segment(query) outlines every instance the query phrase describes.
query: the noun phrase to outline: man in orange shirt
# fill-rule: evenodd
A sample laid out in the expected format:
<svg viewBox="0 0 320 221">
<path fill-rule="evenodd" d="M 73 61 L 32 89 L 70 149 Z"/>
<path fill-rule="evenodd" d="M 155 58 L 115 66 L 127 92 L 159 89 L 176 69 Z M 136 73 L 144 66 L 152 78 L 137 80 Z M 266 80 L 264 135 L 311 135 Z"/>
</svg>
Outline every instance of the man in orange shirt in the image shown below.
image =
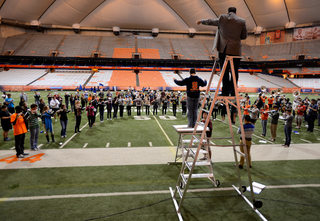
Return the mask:
<svg viewBox="0 0 320 221">
<path fill-rule="evenodd" d="M 272 107 L 274 99 L 272 95 L 270 95 L 269 99 L 268 97 L 268 102 L 269 110 L 272 110 Z"/>
<path fill-rule="evenodd" d="M 25 123 L 26 119 L 24 114 L 22 112 L 22 107 L 18 106 L 15 107 L 16 113 L 11 115 L 11 123 L 13 124 L 13 128 L 14 132 L 13 132 L 15 139 L 15 144 L 16 154 L 17 158 L 24 158 L 25 155 L 29 155 L 29 153 L 24 153 L 24 149 L 25 133 L 27 133 L 27 131 Z"/>
<path fill-rule="evenodd" d="M 269 106 L 265 104 L 263 108 L 260 109 L 261 115 L 261 119 L 262 127 L 263 131 L 261 136 L 264 137 L 266 136 L 267 128 L 268 116 Z"/>
</svg>

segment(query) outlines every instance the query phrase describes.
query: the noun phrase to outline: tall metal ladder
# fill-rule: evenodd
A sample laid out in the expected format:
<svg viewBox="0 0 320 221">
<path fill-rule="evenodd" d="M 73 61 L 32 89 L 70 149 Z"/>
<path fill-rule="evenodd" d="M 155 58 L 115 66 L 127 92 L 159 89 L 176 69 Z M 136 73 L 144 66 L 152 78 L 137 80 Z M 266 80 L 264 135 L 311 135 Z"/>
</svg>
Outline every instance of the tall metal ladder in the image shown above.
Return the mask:
<svg viewBox="0 0 320 221">
<path fill-rule="evenodd" d="M 239 189 L 234 185 L 231 186 L 239 193 L 250 206 L 260 217 L 262 220 L 266 220 L 262 214 L 257 209 L 263 206 L 261 201 L 256 201 L 254 196 L 251 176 L 250 167 L 248 160 L 248 156 L 243 125 L 242 118 L 241 120 L 240 98 L 237 87 L 234 67 L 233 58 L 243 58 L 240 56 L 226 56 L 226 58 L 221 71 L 220 69 L 220 77 L 212 103 L 209 110 L 204 109 L 206 99 L 203 100 L 200 111 L 198 115 L 197 120 L 190 142 L 183 160 L 181 170 L 174 191 L 169 187 L 173 201 L 179 220 L 183 220 L 181 213 L 181 209 L 191 180 L 193 178 L 208 178 L 213 182 L 215 187 L 219 186 L 220 182 L 214 178 L 211 162 L 209 167 L 210 171 L 209 173 L 194 173 L 195 166 L 207 166 L 206 164 L 198 161 L 198 156 L 201 151 L 201 147 L 205 146 L 207 151 L 210 146 L 220 146 L 224 147 L 231 146 L 233 147 L 234 157 L 235 159 L 239 185 Z M 221 138 L 211 138 L 205 139 L 209 142 L 204 142 L 206 135 L 206 129 L 208 125 L 211 114 L 213 110 L 214 104 L 218 100 L 226 106 L 231 137 Z M 218 94 L 228 62 L 230 63 L 231 72 L 234 86 L 235 96 L 218 96 Z M 247 173 L 251 192 L 251 201 L 246 198 L 243 193 L 246 191 L 246 186 L 242 186 L 242 183 L 239 168 L 239 164 L 237 154 L 244 156 L 246 160 Z M 236 144 L 233 131 L 230 112 L 229 105 L 233 105 L 237 109 L 240 126 L 242 140 L 242 144 Z M 210 142 L 211 139 L 229 139 L 232 138 L 232 145 L 215 145 Z M 216 69 L 219 61 L 215 59 L 210 79 L 207 86 L 206 93 L 206 97 L 209 93 L 211 84 L 213 77 L 216 73 Z M 207 112 L 208 116 L 204 123 L 200 121 L 203 112 Z M 201 136 L 196 133 L 198 125 L 204 126 Z M 192 150 L 192 145 L 194 141 L 198 141 L 198 146 L 196 151 Z M 243 154 L 240 150 L 236 149 L 237 146 L 243 146 L 245 154 Z M 193 158 L 193 162 L 188 162 L 189 157 Z M 188 174 L 185 174 L 185 170 L 189 170 Z M 233 101 L 237 101 L 234 104 Z"/>
</svg>

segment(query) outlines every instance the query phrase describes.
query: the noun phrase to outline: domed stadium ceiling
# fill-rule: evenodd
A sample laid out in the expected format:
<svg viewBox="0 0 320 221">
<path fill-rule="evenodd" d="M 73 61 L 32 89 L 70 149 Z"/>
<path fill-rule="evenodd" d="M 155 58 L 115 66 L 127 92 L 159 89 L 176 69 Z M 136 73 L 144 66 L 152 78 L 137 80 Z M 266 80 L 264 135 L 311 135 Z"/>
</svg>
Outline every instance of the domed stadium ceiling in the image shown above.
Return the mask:
<svg viewBox="0 0 320 221">
<path fill-rule="evenodd" d="M 206 31 L 204 32 L 215 30 L 212 26 L 196 25 L 195 20 L 209 18 L 217 18 L 220 14 L 224 14 L 230 6 L 236 7 L 238 16 L 246 19 L 248 31 L 252 31 L 259 25 L 262 29 L 283 28 L 290 22 L 300 25 L 311 25 L 315 22 L 319 26 L 320 18 L 320 0 L 0 0 L 0 15 L 3 21 L 8 20 L 30 23 L 31 21 L 38 20 L 42 26 L 49 25 L 70 27 L 74 24 L 80 24 L 81 27 L 110 28 L 117 26 L 123 29 L 139 29 L 143 30 L 147 29 L 158 28 L 161 30 L 173 30 L 186 31 L 190 28 L 194 28 L 197 32 Z"/>
</svg>

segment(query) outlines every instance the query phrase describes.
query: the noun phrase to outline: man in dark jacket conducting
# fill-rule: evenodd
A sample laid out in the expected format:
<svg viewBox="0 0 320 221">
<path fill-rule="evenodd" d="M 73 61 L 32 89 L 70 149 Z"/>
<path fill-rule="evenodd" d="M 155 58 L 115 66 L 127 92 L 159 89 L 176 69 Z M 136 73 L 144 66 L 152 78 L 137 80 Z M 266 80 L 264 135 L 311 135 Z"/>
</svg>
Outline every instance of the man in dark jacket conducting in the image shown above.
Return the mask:
<svg viewBox="0 0 320 221">
<path fill-rule="evenodd" d="M 202 86 L 206 86 L 208 81 L 204 80 L 204 81 L 196 75 L 196 71 L 193 67 L 191 70 L 190 68 L 190 77 L 186 78 L 182 80 L 178 80 L 174 79 L 174 81 L 177 85 L 181 86 L 186 85 L 187 89 L 187 107 L 188 113 L 187 111 L 188 123 L 188 127 L 193 128 L 195 128 L 194 127 L 196 123 L 198 112 L 199 98 L 200 92 L 199 87 Z"/>
<path fill-rule="evenodd" d="M 241 18 L 236 15 L 236 11 L 237 11 L 235 7 L 230 7 L 227 14 L 221 14 L 219 18 L 215 19 L 203 19 L 196 22 L 199 26 L 200 24 L 207 25 L 218 26 L 218 28 L 215 39 L 213 49 L 214 51 L 216 48 L 219 53 L 219 60 L 221 68 L 223 67 L 223 64 L 227 55 L 234 56 L 241 56 L 241 40 L 247 38 L 247 34 L 246 23 L 245 19 Z M 233 83 L 233 79 L 229 77 L 230 64 L 228 64 L 222 80 L 223 84 L 222 91 L 222 96 L 228 96 L 231 92 L 231 96 L 235 96 L 235 92 Z M 238 80 L 238 71 L 240 64 L 240 58 L 234 58 L 233 60 L 235 72 L 236 84 Z"/>
</svg>

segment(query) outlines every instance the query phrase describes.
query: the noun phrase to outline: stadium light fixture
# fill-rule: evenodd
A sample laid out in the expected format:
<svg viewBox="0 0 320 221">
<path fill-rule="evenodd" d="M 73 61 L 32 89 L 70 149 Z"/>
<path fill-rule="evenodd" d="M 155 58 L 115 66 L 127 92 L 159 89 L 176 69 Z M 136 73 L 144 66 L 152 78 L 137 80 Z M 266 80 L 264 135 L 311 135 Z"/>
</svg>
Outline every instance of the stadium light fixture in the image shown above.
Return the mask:
<svg viewBox="0 0 320 221">
<path fill-rule="evenodd" d="M 193 38 L 196 34 L 196 30 L 193 28 L 189 28 L 188 33 L 189 31 L 189 37 Z"/>
<path fill-rule="evenodd" d="M 34 20 L 32 21 L 31 22 L 31 27 L 35 29 L 37 30 L 35 31 L 41 32 L 40 22 L 38 20 Z"/>
<path fill-rule="evenodd" d="M 77 34 L 79 34 L 80 33 L 81 25 L 76 23 L 77 24 L 73 24 L 72 27 L 73 31 Z"/>
<path fill-rule="evenodd" d="M 114 25 L 113 30 L 114 35 L 118 36 L 120 33 L 120 28 L 115 26 Z"/>
<path fill-rule="evenodd" d="M 153 37 L 157 37 L 159 33 L 159 29 L 157 28 L 153 28 L 152 31 L 152 35 Z"/>
<path fill-rule="evenodd" d="M 261 26 L 256 26 L 254 29 L 254 34 L 257 34 L 258 35 L 259 33 L 260 35 L 263 29 Z"/>
</svg>

